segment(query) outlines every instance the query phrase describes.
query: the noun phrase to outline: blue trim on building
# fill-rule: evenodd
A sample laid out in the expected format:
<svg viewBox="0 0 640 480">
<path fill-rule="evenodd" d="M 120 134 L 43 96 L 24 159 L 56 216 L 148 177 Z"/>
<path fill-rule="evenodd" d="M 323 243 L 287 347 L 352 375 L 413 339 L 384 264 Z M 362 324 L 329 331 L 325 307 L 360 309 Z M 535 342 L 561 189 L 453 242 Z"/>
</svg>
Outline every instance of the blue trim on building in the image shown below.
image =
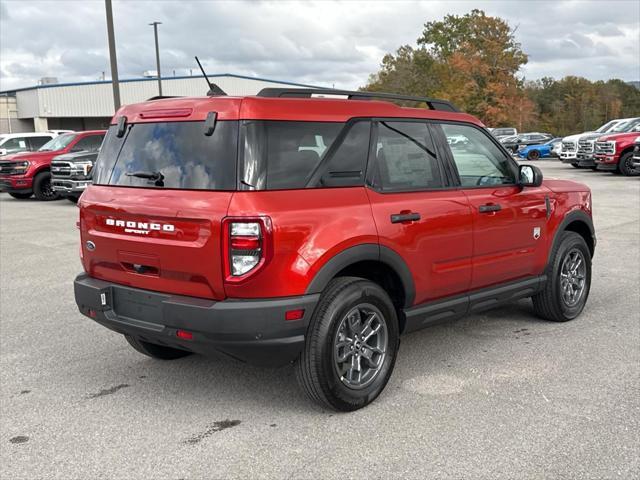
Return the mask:
<svg viewBox="0 0 640 480">
<path fill-rule="evenodd" d="M 99 80 L 97 81 L 81 82 L 61 83 L 40 85 L 0 91 L 0 95 L 5 95 L 21 91 L 49 88 L 103 84 L 112 84 L 111 80 Z M 326 87 L 319 87 L 311 85 L 295 83 L 293 82 L 276 80 L 228 73 L 222 74 L 207 74 L 207 78 L 231 77 L 235 78 L 253 80 L 288 85 L 299 87 L 314 88 L 328 88 Z M 145 78 L 121 79 L 119 83 L 141 82 L 148 81 L 157 82 L 157 77 Z M 172 80 L 201 78 L 205 78 L 201 75 L 196 75 L 192 76 L 180 76 L 162 77 L 163 82 Z M 203 91 L 207 89 L 203 82 Z"/>
</svg>

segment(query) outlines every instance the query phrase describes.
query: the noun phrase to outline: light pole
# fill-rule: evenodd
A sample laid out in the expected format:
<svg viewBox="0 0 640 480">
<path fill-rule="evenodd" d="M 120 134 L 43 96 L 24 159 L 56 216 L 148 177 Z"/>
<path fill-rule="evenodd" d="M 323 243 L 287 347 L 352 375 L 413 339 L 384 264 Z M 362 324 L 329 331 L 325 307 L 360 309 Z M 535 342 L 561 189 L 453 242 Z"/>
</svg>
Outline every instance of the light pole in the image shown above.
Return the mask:
<svg viewBox="0 0 640 480">
<path fill-rule="evenodd" d="M 162 95 L 161 72 L 160 67 L 159 46 L 158 41 L 158 33 L 157 26 L 163 23 L 155 21 L 149 24 L 149 25 L 154 27 L 155 46 L 156 56 L 157 70 L 158 86 L 159 96 L 163 96 Z"/>
<path fill-rule="evenodd" d="M 110 60 L 112 83 L 114 106 L 114 111 L 117 111 L 120 107 L 120 97 L 117 64 L 113 19 L 111 0 L 105 0 L 106 14 L 108 35 L 108 39 Z"/>
</svg>

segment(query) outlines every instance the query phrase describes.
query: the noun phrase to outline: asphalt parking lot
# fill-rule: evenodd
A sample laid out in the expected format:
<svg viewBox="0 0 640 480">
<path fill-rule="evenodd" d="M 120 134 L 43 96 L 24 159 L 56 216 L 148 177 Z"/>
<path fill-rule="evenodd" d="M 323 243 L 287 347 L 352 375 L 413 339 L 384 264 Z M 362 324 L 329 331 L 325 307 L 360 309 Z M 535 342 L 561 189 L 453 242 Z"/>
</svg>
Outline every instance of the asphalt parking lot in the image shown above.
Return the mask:
<svg viewBox="0 0 640 480">
<path fill-rule="evenodd" d="M 581 318 L 561 325 L 534 318 L 529 300 L 403 337 L 395 372 L 385 392 L 369 407 L 348 415 L 322 410 L 310 403 L 297 387 L 291 367 L 269 370 L 195 355 L 171 362 L 154 361 L 133 351 L 123 338 L 79 315 L 73 299 L 72 280 L 81 268 L 78 256 L 77 208 L 69 202 L 18 201 L 0 194 L 0 398 L 1 404 L 0 477 L 8 479 L 37 478 L 293 478 L 639 478 L 640 470 L 640 179 L 570 168 L 555 161 L 539 161 L 546 176 L 582 180 L 592 188 L 598 238 L 591 295 Z"/>
</svg>

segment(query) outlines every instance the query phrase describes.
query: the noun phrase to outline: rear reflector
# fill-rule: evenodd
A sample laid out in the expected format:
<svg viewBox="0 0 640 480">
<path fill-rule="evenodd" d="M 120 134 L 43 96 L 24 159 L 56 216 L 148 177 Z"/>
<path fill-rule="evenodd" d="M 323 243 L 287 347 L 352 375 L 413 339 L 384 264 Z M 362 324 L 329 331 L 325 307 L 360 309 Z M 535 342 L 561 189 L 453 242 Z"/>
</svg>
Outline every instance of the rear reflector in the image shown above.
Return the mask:
<svg viewBox="0 0 640 480">
<path fill-rule="evenodd" d="M 186 331 L 182 330 L 177 330 L 176 335 L 179 338 L 185 340 L 192 340 L 193 338 L 193 333 L 191 332 Z"/>
<path fill-rule="evenodd" d="M 285 320 L 289 321 L 292 320 L 298 320 L 303 318 L 305 310 L 303 309 L 296 309 L 298 310 L 293 310 L 285 312 Z"/>
<path fill-rule="evenodd" d="M 260 247 L 260 237 L 235 237 L 231 237 L 231 246 L 232 250 L 258 250 Z"/>
</svg>

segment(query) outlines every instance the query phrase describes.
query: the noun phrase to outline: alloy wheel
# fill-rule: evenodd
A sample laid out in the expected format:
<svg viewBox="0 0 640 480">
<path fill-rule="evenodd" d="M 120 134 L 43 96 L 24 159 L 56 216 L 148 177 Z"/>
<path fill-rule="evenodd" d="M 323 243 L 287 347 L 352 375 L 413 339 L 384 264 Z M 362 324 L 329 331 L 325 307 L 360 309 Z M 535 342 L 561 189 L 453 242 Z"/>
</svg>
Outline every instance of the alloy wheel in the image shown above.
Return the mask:
<svg viewBox="0 0 640 480">
<path fill-rule="evenodd" d="M 342 383 L 349 388 L 356 389 L 361 389 L 370 385 L 381 371 L 385 361 L 388 342 L 388 332 L 386 322 L 380 310 L 372 304 L 364 303 L 354 307 L 341 319 L 335 335 L 333 349 L 334 367 Z"/>
<path fill-rule="evenodd" d="M 586 285 L 586 262 L 582 252 L 576 248 L 572 248 L 566 255 L 563 261 L 560 271 L 560 291 L 563 301 L 567 307 L 573 307 L 577 305 L 582 298 Z"/>
</svg>

